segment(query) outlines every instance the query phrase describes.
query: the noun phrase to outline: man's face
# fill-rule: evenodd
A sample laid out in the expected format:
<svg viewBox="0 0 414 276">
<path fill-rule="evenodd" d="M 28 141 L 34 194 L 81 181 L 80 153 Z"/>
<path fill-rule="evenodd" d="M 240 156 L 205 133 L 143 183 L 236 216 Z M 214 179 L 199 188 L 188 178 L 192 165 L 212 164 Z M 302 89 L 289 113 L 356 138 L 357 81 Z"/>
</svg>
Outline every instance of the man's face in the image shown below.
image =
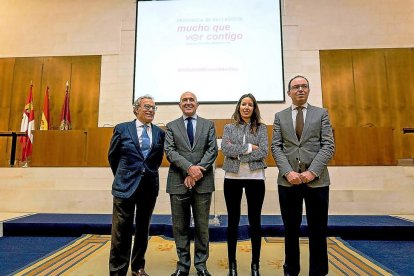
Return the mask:
<svg viewBox="0 0 414 276">
<path fill-rule="evenodd" d="M 142 99 L 138 108 L 136 109 L 137 115 L 136 115 L 138 120 L 143 123 L 147 124 L 152 122 L 154 118 L 155 112 L 154 107 L 155 109 L 155 104 L 153 100 L 143 98 L 145 99 Z"/>
<path fill-rule="evenodd" d="M 308 82 L 304 78 L 300 77 L 296 77 L 298 78 L 293 79 L 291 83 L 290 88 L 288 92 L 289 97 L 291 97 L 292 101 L 293 104 L 298 106 L 306 103 L 308 98 L 309 94 L 310 91 Z"/>
<path fill-rule="evenodd" d="M 198 103 L 196 97 L 193 93 L 189 92 L 186 92 L 182 94 L 179 105 L 184 115 L 188 116 L 192 116 L 195 114 L 199 104 Z"/>
</svg>

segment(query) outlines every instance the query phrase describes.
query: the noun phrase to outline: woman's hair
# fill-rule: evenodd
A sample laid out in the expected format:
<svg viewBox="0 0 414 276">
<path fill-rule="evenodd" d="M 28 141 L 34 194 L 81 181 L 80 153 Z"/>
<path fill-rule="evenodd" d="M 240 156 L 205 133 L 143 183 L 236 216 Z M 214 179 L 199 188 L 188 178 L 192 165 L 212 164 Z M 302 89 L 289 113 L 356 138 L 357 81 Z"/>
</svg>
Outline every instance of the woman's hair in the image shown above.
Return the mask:
<svg viewBox="0 0 414 276">
<path fill-rule="evenodd" d="M 259 125 L 260 125 L 262 120 L 260 115 L 260 111 L 257 102 L 255 98 L 251 93 L 247 93 L 247 94 L 242 95 L 237 104 L 234 112 L 232 116 L 233 123 L 236 125 L 242 124 L 241 125 L 245 124 L 245 123 L 240 114 L 240 109 L 241 103 L 244 98 L 250 98 L 253 102 L 253 111 L 250 120 L 250 131 L 255 134 Z"/>
</svg>

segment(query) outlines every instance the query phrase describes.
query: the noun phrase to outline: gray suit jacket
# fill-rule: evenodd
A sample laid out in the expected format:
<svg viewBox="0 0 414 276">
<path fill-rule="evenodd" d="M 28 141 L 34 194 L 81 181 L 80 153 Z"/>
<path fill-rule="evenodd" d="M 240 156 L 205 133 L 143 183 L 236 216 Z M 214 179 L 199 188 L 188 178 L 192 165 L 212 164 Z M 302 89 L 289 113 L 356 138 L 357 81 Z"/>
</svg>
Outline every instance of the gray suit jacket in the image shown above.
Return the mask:
<svg viewBox="0 0 414 276">
<path fill-rule="evenodd" d="M 235 124 L 227 124 L 224 128 L 224 132 L 221 146 L 223 154 L 225 157 L 223 167 L 224 171 L 236 173 L 239 171 L 240 163 L 248 163 L 251 171 L 259 169 L 263 169 L 267 167 L 264 160 L 267 156 L 268 152 L 268 138 L 266 125 L 262 124 L 258 127 L 256 135 L 250 132 L 250 124 L 246 125 Z M 254 144 L 259 146 L 259 149 L 247 154 L 242 154 L 247 151 L 249 143 Z M 243 143 L 243 137 L 246 136 L 245 143 Z"/>
<path fill-rule="evenodd" d="M 170 164 L 167 181 L 167 193 L 174 194 L 185 194 L 188 190 L 184 184 L 184 180 L 187 175 L 188 168 L 192 165 L 198 165 L 203 167 L 207 170 L 203 174 L 203 178 L 196 182 L 194 189 L 199 193 L 207 193 L 215 191 L 214 182 L 214 162 L 217 156 L 218 152 L 215 130 L 213 122 L 197 116 L 196 131 L 193 146 L 191 148 L 183 118 L 183 116 L 171 122 L 166 125 L 165 148 L 166 157 Z"/>
<path fill-rule="evenodd" d="M 291 186 L 284 176 L 290 171 L 299 171 L 300 168 L 302 172 L 308 170 L 314 172 L 317 176 L 313 181 L 307 184 L 309 187 L 317 187 L 328 186 L 330 183 L 329 174 L 327 168 L 327 164 L 332 157 L 334 152 L 334 142 L 332 129 L 327 111 L 324 109 L 312 106 L 308 104 L 306 118 L 303 132 L 300 140 L 297 139 L 292 119 L 292 111 L 290 107 L 280 112 L 276 113 L 273 128 L 273 133 L 271 149 L 273 157 L 275 160 L 279 169 L 278 184 L 285 186 Z"/>
</svg>

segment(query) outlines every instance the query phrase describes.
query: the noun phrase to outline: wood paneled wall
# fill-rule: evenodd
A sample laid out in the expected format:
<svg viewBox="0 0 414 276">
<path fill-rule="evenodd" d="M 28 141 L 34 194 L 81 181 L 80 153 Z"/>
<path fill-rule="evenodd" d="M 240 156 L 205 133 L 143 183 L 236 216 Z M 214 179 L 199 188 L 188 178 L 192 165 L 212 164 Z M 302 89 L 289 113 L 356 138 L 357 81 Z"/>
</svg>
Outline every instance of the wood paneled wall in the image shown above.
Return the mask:
<svg viewBox="0 0 414 276">
<path fill-rule="evenodd" d="M 66 81 L 69 81 L 71 121 L 73 129 L 78 130 L 97 127 L 98 123 L 101 60 L 101 56 L 78 56 L 74 57 L 44 57 L 22 58 L 0 58 L 0 131 L 19 131 L 22 117 L 22 113 L 31 82 L 33 82 L 33 97 L 35 113 L 35 129 L 39 129 L 45 90 L 49 85 L 50 129 L 58 129 L 60 124 L 60 115 L 66 89 Z M 9 159 L 11 138 L 1 138 L 0 143 L 0 166 L 6 165 Z M 16 158 L 20 159 L 19 149 L 16 154 Z"/>
<path fill-rule="evenodd" d="M 366 50 L 332 50 L 320 51 L 321 76 L 323 100 L 324 107 L 328 108 L 333 127 L 353 127 L 393 128 L 394 159 L 414 158 L 414 135 L 402 134 L 403 127 L 414 127 L 414 49 L 368 49 Z M 390 145 L 382 145 L 384 139 L 378 138 L 371 141 L 379 148 Z"/>
</svg>

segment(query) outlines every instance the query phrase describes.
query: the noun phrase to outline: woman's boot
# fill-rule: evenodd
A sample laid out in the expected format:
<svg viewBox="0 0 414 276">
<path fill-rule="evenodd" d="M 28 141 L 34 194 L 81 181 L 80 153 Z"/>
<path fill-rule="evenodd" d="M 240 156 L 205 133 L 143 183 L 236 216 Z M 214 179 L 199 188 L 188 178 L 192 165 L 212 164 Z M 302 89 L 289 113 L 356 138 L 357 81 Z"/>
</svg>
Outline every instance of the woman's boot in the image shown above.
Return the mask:
<svg viewBox="0 0 414 276">
<path fill-rule="evenodd" d="M 234 261 L 230 262 L 229 263 L 229 269 L 228 276 L 237 276 L 237 263 L 235 259 Z"/>
<path fill-rule="evenodd" d="M 260 276 L 259 267 L 259 263 L 257 263 L 253 262 L 251 265 L 251 275 L 254 276 Z"/>
</svg>

